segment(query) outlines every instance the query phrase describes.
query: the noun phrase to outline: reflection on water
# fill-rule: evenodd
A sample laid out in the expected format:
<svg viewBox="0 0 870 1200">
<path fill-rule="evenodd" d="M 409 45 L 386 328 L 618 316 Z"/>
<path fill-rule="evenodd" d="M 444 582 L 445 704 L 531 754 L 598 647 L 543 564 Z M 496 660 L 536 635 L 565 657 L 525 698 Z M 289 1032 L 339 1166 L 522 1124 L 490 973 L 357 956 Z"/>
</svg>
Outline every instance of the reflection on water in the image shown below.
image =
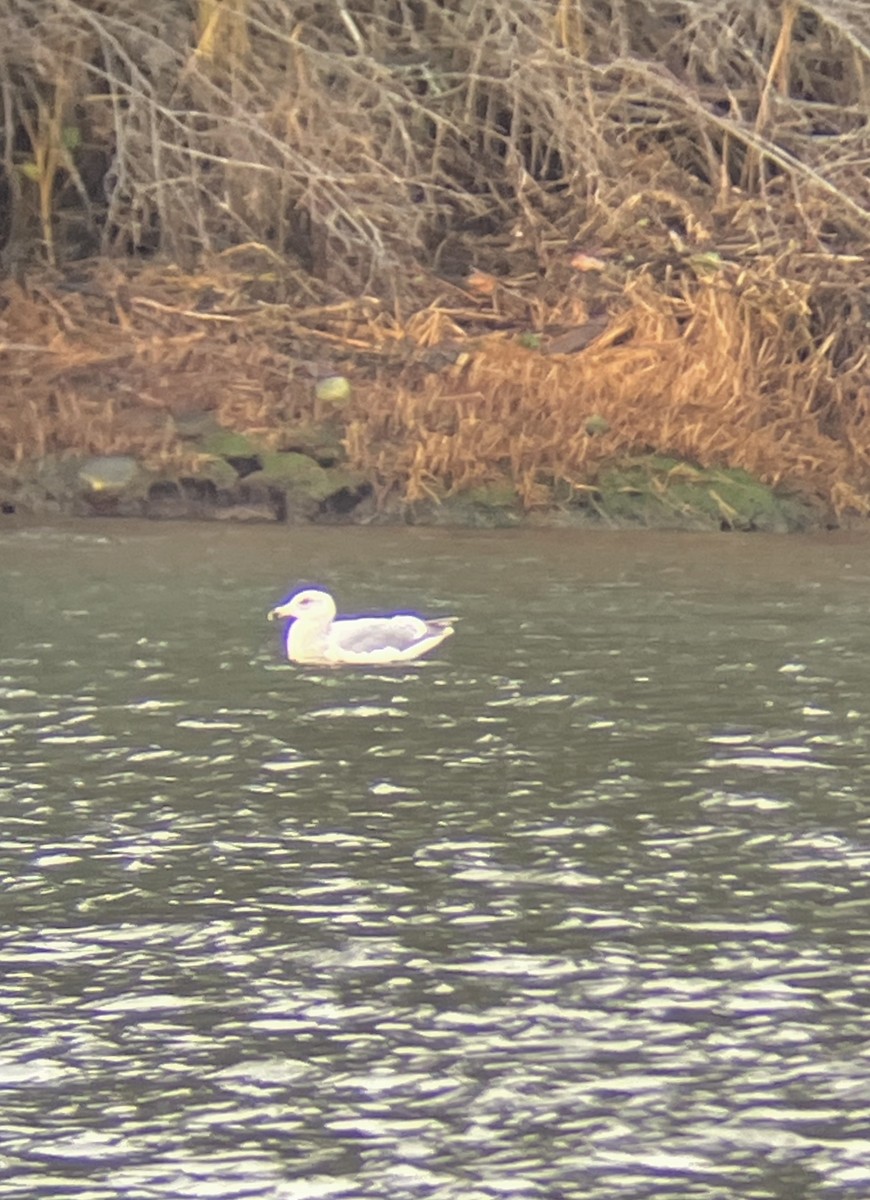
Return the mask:
<svg viewBox="0 0 870 1200">
<path fill-rule="evenodd" d="M 414 1199 L 865 1196 L 870 1188 L 870 1093 L 867 772 L 869 647 L 863 541 L 252 529 L 81 524 L 52 531 L 9 530 L 0 537 L 6 592 L 0 639 L 0 1181 L 8 1198 L 328 1197 Z M 396 671 L 301 671 L 282 663 L 263 613 L 296 577 L 323 581 L 349 606 L 416 605 L 459 612 L 460 631 L 433 662 Z"/>
</svg>

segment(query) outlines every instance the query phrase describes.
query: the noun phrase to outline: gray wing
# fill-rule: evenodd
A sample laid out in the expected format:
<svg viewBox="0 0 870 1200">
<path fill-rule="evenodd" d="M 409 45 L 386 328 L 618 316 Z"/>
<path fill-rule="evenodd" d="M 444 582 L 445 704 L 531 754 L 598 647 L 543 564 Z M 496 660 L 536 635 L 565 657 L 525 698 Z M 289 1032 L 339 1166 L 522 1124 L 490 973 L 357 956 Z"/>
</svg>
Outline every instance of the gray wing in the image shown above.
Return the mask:
<svg viewBox="0 0 870 1200">
<path fill-rule="evenodd" d="M 400 614 L 389 618 L 339 618 L 332 623 L 330 633 L 336 644 L 343 649 L 356 654 L 372 653 L 384 650 L 404 651 L 430 637 L 450 623 L 439 621 L 426 621 L 411 614 Z"/>
</svg>

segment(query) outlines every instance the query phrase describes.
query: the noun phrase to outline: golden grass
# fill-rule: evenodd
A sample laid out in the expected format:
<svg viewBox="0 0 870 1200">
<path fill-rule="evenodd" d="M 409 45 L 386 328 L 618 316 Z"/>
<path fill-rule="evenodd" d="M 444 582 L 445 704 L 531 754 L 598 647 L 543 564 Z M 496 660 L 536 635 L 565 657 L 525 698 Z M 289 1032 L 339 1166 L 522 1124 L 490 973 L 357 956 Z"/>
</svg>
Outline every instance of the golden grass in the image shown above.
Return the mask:
<svg viewBox="0 0 870 1200">
<path fill-rule="evenodd" d="M 860 369 L 832 377 L 828 343 L 816 343 L 811 329 L 807 287 L 781 278 L 774 262 L 755 274 L 735 269 L 685 283 L 674 295 L 665 294 L 644 276 L 626 286 L 624 309 L 597 340 L 579 354 L 546 356 L 501 334 L 478 339 L 467 361 L 375 397 L 370 394 L 347 431 L 351 463 L 386 480 L 402 481 L 407 499 L 421 499 L 447 487 L 454 492 L 509 476 L 528 506 L 550 495 L 546 485 L 558 482 L 585 488 L 602 462 L 622 455 L 651 452 L 676 456 L 702 466 L 722 465 L 744 469 L 767 483 L 811 491 L 837 507 L 868 511 L 864 490 L 870 440 L 867 374 Z M 591 417 L 607 423 L 606 433 L 586 431 Z"/>
<path fill-rule="evenodd" d="M 77 255 L 79 238 L 104 254 L 155 253 L 189 264 L 239 243 L 259 242 L 280 266 L 298 265 L 344 293 L 371 290 L 408 300 L 416 295 L 415 269 L 441 264 L 448 244 L 467 233 L 522 231 L 535 251 L 534 271 L 546 266 L 548 242 L 593 239 L 616 227 L 641 251 L 657 232 L 695 239 L 727 218 L 735 190 L 764 203 L 766 235 L 778 239 L 772 214 L 783 188 L 798 211 L 798 236 L 832 242 L 870 230 L 870 191 L 867 174 L 870 25 L 866 0 L 732 0 L 727 4 L 676 4 L 668 0 L 494 0 L 485 5 L 370 0 L 365 4 L 277 4 L 272 0 L 152 0 L 104 0 L 96 5 L 19 0 L 0 11 L 0 104 L 8 214 L 0 219 L 0 237 L 18 261 Z"/>
<path fill-rule="evenodd" d="M 25 290 L 10 280 L 0 287 L 0 358 L 6 385 L 0 397 L 0 461 L 17 462 L 49 454 L 133 454 L 155 470 L 188 467 L 197 448 L 180 435 L 176 421 L 208 413 L 218 425 L 251 435 L 268 448 L 287 445 L 295 428 L 330 416 L 343 421 L 349 463 L 369 475 L 378 496 L 414 501 L 508 479 L 528 508 L 553 503 L 553 495 L 587 491 L 604 461 L 650 451 L 705 466 L 741 467 L 770 485 L 810 492 L 839 512 L 870 512 L 870 383 L 867 354 L 848 283 L 826 290 L 812 273 L 812 254 L 737 263 L 706 259 L 681 273 L 628 272 L 592 342 L 575 354 L 547 353 L 547 333 L 585 318 L 584 297 L 567 285 L 555 306 L 538 299 L 528 306 L 544 338 L 543 349 L 523 344 L 524 323 L 491 333 L 492 299 L 449 290 L 402 321 L 375 300 L 281 304 L 250 299 L 259 276 L 243 276 L 225 261 L 196 276 L 152 266 L 125 277 L 104 266 L 94 267 L 78 291 L 59 291 L 44 280 Z M 314 397 L 315 378 L 333 372 L 351 375 L 354 397 L 348 406 L 326 413 Z M 829 263 L 824 281 L 837 279 Z"/>
</svg>

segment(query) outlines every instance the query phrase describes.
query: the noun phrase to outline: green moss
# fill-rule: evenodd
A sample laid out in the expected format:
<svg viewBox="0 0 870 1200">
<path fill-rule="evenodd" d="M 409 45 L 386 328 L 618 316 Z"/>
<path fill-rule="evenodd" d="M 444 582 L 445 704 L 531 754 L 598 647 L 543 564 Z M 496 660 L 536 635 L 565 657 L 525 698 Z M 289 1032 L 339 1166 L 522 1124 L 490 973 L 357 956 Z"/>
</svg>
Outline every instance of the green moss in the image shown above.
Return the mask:
<svg viewBox="0 0 870 1200">
<path fill-rule="evenodd" d="M 643 458 L 626 460 L 602 468 L 597 479 L 597 494 L 593 503 L 604 518 L 621 523 L 635 523 L 653 527 L 715 528 L 776 531 L 803 527 L 807 521 L 807 507 L 793 498 L 780 496 L 742 470 L 718 468 L 702 468 L 664 456 L 651 455 Z"/>
<path fill-rule="evenodd" d="M 522 519 L 517 493 L 512 482 L 504 479 L 466 489 L 459 493 L 446 496 L 439 502 L 428 502 L 414 506 L 411 514 L 413 519 L 426 523 L 446 525 L 459 525 L 472 528 L 498 528 L 516 526 Z"/>
<path fill-rule="evenodd" d="M 362 474 L 342 468 L 324 468 L 309 456 L 295 452 L 269 452 L 259 456 L 263 468 L 246 477 L 245 482 L 253 485 L 260 484 L 281 489 L 291 496 L 320 503 L 346 488 L 353 490 L 362 486 L 367 480 Z"/>
<path fill-rule="evenodd" d="M 201 456 L 196 466 L 195 477 L 202 480 L 208 480 L 220 489 L 231 489 L 238 483 L 239 477 L 234 467 L 222 457 L 214 456 Z"/>
<path fill-rule="evenodd" d="M 506 509 L 517 508 L 518 498 L 516 490 L 512 482 L 505 480 L 477 486 L 464 491 L 459 495 L 462 501 L 487 509 Z"/>
<path fill-rule="evenodd" d="M 203 452 L 210 455 L 226 458 L 255 458 L 260 457 L 260 449 L 253 440 L 246 436 L 227 429 L 220 429 L 205 436 L 201 443 Z"/>
<path fill-rule="evenodd" d="M 286 452 L 294 451 L 304 453 L 320 461 L 342 461 L 345 456 L 343 441 L 344 428 L 338 421 L 326 420 L 319 422 L 300 422 L 287 429 L 283 434 L 281 440 L 282 449 Z"/>
<path fill-rule="evenodd" d="M 218 424 L 212 413 L 195 410 L 176 412 L 173 416 L 173 422 L 175 430 L 179 438 L 185 441 L 203 441 L 208 437 L 226 432 Z"/>
</svg>

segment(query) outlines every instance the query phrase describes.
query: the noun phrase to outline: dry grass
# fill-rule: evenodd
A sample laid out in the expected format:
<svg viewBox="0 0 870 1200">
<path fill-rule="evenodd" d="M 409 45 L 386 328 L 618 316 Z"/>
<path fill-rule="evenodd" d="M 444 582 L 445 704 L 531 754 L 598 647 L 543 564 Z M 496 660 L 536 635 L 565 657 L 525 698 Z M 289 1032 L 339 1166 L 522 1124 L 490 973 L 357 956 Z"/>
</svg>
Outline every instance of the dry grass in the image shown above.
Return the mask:
<svg viewBox="0 0 870 1200">
<path fill-rule="evenodd" d="M 827 244 L 870 230 L 867 109 L 870 96 L 870 12 L 864 0 L 740 0 L 714 5 L 705 0 L 494 0 L 489 5 L 383 0 L 295 5 L 269 0 L 199 0 L 195 24 L 177 0 L 104 0 L 98 5 L 59 0 L 10 0 L 0 16 L 0 99 L 5 183 L 11 208 L 6 257 L 29 256 L 39 242 L 50 262 L 83 245 L 101 253 L 158 252 L 188 266 L 238 243 L 254 241 L 272 253 L 277 269 L 294 262 L 343 292 L 378 288 L 407 299 L 414 289 L 413 266 L 450 263 L 457 240 L 511 231 L 524 234 L 538 270 L 547 268 L 549 243 L 628 236 L 641 252 L 675 230 L 691 241 L 722 234 L 778 240 L 774 209 L 785 201 L 797 238 Z M 765 201 L 751 226 L 738 218 L 746 197 Z"/>
<path fill-rule="evenodd" d="M 488 4 L 400 0 L 288 4 L 274 0 L 199 0 L 194 16 L 175 0 L 9 0 L 0 13 L 0 238 L 6 271 L 0 329 L 5 387 L 0 404 L 0 455 L 13 459 L 74 448 L 167 460 L 184 452 L 168 419 L 181 408 L 211 411 L 220 422 L 276 442 L 289 423 L 312 418 L 310 375 L 353 361 L 357 400 L 347 433 L 351 458 L 377 476 L 380 489 L 414 497 L 510 473 L 526 503 L 538 503 L 550 479 L 584 486 L 605 456 L 644 448 L 747 468 L 768 481 L 809 487 L 840 509 L 865 509 L 869 449 L 866 330 L 870 316 L 870 11 L 865 0 L 608 0 L 493 0 Z M 519 330 L 539 334 L 556 351 L 596 321 L 605 331 L 577 354 L 539 353 L 510 340 Z M 89 257 L 103 262 L 66 278 L 39 270 Z M 607 420 L 607 434 L 585 433 L 590 415 Z"/>
<path fill-rule="evenodd" d="M 812 491 L 837 507 L 868 511 L 864 492 L 870 445 L 870 393 L 865 356 L 854 371 L 831 377 L 830 345 L 819 344 L 812 331 L 807 285 L 782 278 L 782 264 L 772 262 L 762 271 L 723 270 L 684 284 L 667 297 L 644 275 L 627 284 L 622 311 L 599 338 L 580 354 L 547 356 L 501 336 L 482 339 L 462 364 L 399 387 L 375 405 L 369 397 L 365 412 L 349 428 L 348 441 L 354 463 L 386 480 L 403 480 L 410 500 L 507 478 L 513 479 L 526 506 L 548 501 L 555 481 L 584 488 L 601 463 L 615 456 L 654 451 L 705 465 L 740 466 L 767 483 Z"/>
<path fill-rule="evenodd" d="M 91 273 L 76 291 L 56 290 L 52 280 L 25 290 L 10 280 L 0 290 L 0 354 L 4 369 L 4 388 L 0 405 L 0 459 L 13 462 L 70 451 L 101 454 L 132 453 L 153 466 L 175 463 L 185 452 L 175 432 L 174 417 L 211 413 L 220 424 L 274 431 L 290 402 L 289 359 L 262 337 L 262 324 L 254 337 L 247 322 L 250 310 L 236 314 L 238 279 L 234 276 L 187 277 L 164 269 L 143 271 L 133 279 L 104 268 Z M 198 308 L 206 295 L 209 303 L 226 306 L 221 313 Z"/>
<path fill-rule="evenodd" d="M 354 401 L 344 413 L 348 459 L 372 478 L 382 499 L 391 493 L 410 501 L 510 478 L 528 507 L 551 502 L 554 492 L 587 488 L 602 461 L 651 450 L 700 464 L 742 467 L 768 483 L 811 492 L 839 511 L 865 512 L 870 452 L 870 386 L 860 329 L 844 331 L 838 343 L 815 333 L 810 284 L 797 279 L 801 261 L 771 260 L 748 268 L 703 260 L 696 273 L 666 287 L 646 270 L 628 278 L 610 320 L 579 353 L 547 353 L 512 333 L 486 331 L 493 298 L 463 297 L 463 307 L 449 308 L 444 297 L 402 324 L 373 299 L 307 307 L 248 302 L 234 271 L 192 277 L 151 267 L 132 278 L 97 269 L 78 292 L 65 294 L 36 287 L 26 294 L 13 282 L 0 289 L 0 350 L 8 367 L 0 417 L 0 444 L 8 461 L 68 451 L 135 454 L 151 466 L 178 467 L 191 452 L 177 431 L 176 420 L 209 412 L 218 424 L 252 435 L 268 446 L 285 445 L 296 427 L 320 420 L 313 384 L 317 374 L 341 368 L 354 379 Z M 549 329 L 582 311 L 582 299 L 566 294 L 559 309 L 536 313 Z"/>
</svg>

